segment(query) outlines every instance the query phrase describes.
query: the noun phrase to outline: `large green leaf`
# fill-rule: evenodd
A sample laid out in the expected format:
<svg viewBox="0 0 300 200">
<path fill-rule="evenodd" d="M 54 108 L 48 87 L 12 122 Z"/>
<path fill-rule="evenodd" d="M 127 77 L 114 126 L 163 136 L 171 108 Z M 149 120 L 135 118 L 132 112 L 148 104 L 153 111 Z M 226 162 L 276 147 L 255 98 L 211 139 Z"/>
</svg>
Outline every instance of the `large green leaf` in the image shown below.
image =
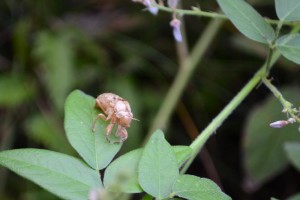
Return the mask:
<svg viewBox="0 0 300 200">
<path fill-rule="evenodd" d="M 118 144 L 108 143 L 106 140 L 106 128 L 108 124 L 99 119 L 96 124 L 96 133 L 92 132 L 92 126 L 94 118 L 101 112 L 95 108 L 95 100 L 93 97 L 89 96 L 78 90 L 74 90 L 68 97 L 65 104 L 65 128 L 68 140 L 75 149 L 88 164 L 95 169 L 99 170 L 104 168 L 108 165 L 119 150 L 122 144 Z"/>
<path fill-rule="evenodd" d="M 138 182 L 138 167 L 139 161 L 141 157 L 143 149 L 137 149 L 123 155 L 114 161 L 109 165 L 105 171 L 104 182 L 105 187 L 112 191 L 120 192 L 121 191 L 127 193 L 138 193 L 143 191 Z M 188 158 L 192 151 L 190 147 L 186 146 L 171 146 L 176 156 L 178 166 L 182 165 L 184 161 Z"/>
<path fill-rule="evenodd" d="M 273 29 L 263 18 L 260 14 L 247 3 L 243 0 L 217 0 L 221 8 L 225 14 L 231 21 L 236 27 L 239 31 L 249 38 L 256 41 L 263 43 L 271 43 L 275 37 L 275 33 Z"/>
<path fill-rule="evenodd" d="M 283 56 L 292 61 L 298 64 L 300 64 L 300 34 L 295 34 L 297 35 L 286 35 L 279 38 L 277 44 L 279 50 L 282 54 Z M 300 1 L 299 2 L 300 4 Z"/>
<path fill-rule="evenodd" d="M 298 0 L 275 0 L 276 13 L 277 13 L 278 18 L 284 21 L 296 21 L 300 20 L 300 1 Z"/>
<path fill-rule="evenodd" d="M 291 142 L 284 145 L 285 149 L 285 150 L 287 154 L 288 158 L 295 167 L 300 171 L 300 143 L 298 142 Z"/>
<path fill-rule="evenodd" d="M 34 182 L 49 191 L 64 199 L 79 200 L 87 199 L 89 191 L 93 188 L 103 188 L 98 171 L 92 169 L 87 166 L 81 161 L 73 157 L 67 155 L 46 150 L 36 149 L 17 149 L 15 150 L 11 150 L 0 152 L 0 164 L 20 175 Z"/>
<path fill-rule="evenodd" d="M 181 175 L 176 182 L 173 187 L 173 190 L 176 196 L 177 196 L 191 200 L 230 200 L 231 198 L 221 191 L 217 184 L 210 180 L 205 178 L 201 178 L 196 176 L 190 175 Z"/>
<path fill-rule="evenodd" d="M 280 129 L 274 129 L 269 126 L 270 123 L 279 120 L 285 120 L 287 115 L 281 112 L 283 108 L 277 99 L 272 95 L 264 101 L 260 106 L 255 108 L 250 114 L 247 120 L 244 133 L 245 133 L 243 141 L 244 159 L 244 167 L 250 179 L 254 181 L 253 184 L 260 184 L 264 182 L 268 179 L 282 171 L 288 165 L 288 161 L 283 148 L 284 143 L 290 141 L 300 141 L 300 136 L 297 125 L 293 124 L 284 127 Z M 298 89 L 292 88 L 281 89 L 284 97 L 292 102 L 299 104 L 300 100 L 300 93 Z"/>
<path fill-rule="evenodd" d="M 179 175 L 179 171 L 177 161 L 174 153 L 169 143 L 165 140 L 163 132 L 159 130 L 154 132 L 145 147 L 142 154 L 139 165 L 139 172 L 138 179 L 139 177 L 139 182 L 144 191 L 157 198 L 158 199 L 162 199 L 166 198 L 171 194 L 173 185 L 177 179 Z"/>
</svg>

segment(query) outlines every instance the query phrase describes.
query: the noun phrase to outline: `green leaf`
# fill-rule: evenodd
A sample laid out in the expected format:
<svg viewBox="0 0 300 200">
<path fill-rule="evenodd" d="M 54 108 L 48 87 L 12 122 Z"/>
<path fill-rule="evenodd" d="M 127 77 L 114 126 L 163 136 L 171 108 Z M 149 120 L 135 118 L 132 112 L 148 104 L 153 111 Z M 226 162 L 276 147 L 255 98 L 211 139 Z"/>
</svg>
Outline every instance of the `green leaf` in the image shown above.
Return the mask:
<svg viewBox="0 0 300 200">
<path fill-rule="evenodd" d="M 239 31 L 249 38 L 256 41 L 263 43 L 269 43 L 269 44 L 273 41 L 275 37 L 275 33 L 273 29 L 263 18 L 260 14 L 247 3 L 243 0 L 217 0 L 221 8 L 225 14 L 231 21 Z"/>
<path fill-rule="evenodd" d="M 231 198 L 221 191 L 217 184 L 210 180 L 205 178 L 201 178 L 196 176 L 190 175 L 181 175 L 176 182 L 173 187 L 173 190 L 176 195 L 177 196 L 191 200 L 230 200 Z"/>
<path fill-rule="evenodd" d="M 43 31 L 38 34 L 34 51 L 34 54 L 39 61 L 41 61 L 44 72 L 40 74 L 46 86 L 50 96 L 55 106 L 60 110 L 62 110 L 64 103 L 65 99 L 73 86 L 75 74 L 74 69 L 73 71 L 75 57 L 74 46 L 73 48 L 74 39 L 71 31 L 62 31 L 55 34 L 50 32 Z"/>
<path fill-rule="evenodd" d="M 139 165 L 139 182 L 144 191 L 157 198 L 158 199 L 162 199 L 167 198 L 171 194 L 172 190 L 172 186 L 176 181 L 179 174 L 178 166 L 175 155 L 169 143 L 165 140 L 163 132 L 160 130 L 155 131 L 144 148 L 142 155 Z"/>
<path fill-rule="evenodd" d="M 300 156 L 299 158 L 300 152 L 300 143 L 298 142 L 288 142 L 290 143 L 286 143 L 284 147 L 287 154 L 288 158 L 295 167 L 300 171 Z"/>
<path fill-rule="evenodd" d="M 277 44 L 279 50 L 283 56 L 292 61 L 298 64 L 300 64 L 300 34 L 295 34 L 297 35 L 286 35 L 279 38 Z"/>
<path fill-rule="evenodd" d="M 298 0 L 275 0 L 276 13 L 277 13 L 278 18 L 282 20 L 283 21 L 296 21 L 300 20 L 300 1 Z"/>
<path fill-rule="evenodd" d="M 18 76 L 14 76 L 7 74 L 0 76 L 0 106 L 9 107 L 14 107 L 27 102 L 28 101 L 32 98 L 35 92 L 35 88 L 33 84 L 28 80 L 23 77 Z"/>
<path fill-rule="evenodd" d="M 0 152 L 0 164 L 21 176 L 30 180 L 51 192 L 64 199 L 80 200 L 87 199 L 89 191 L 93 188 L 103 187 L 97 170 L 92 170 L 81 161 L 73 157 L 67 155 L 46 150 L 36 149 L 17 149 L 15 150 L 11 150 Z"/>
<path fill-rule="evenodd" d="M 253 181 L 253 184 L 261 184 L 273 176 L 284 170 L 288 163 L 288 161 L 283 148 L 284 143 L 290 141 L 300 141 L 300 135 L 295 124 L 291 124 L 280 129 L 274 129 L 269 126 L 270 123 L 279 120 L 286 120 L 286 114 L 282 113 L 282 107 L 278 100 L 271 94 L 260 106 L 253 109 L 247 119 L 244 133 L 245 133 L 243 140 L 244 162 L 244 166 L 250 181 Z M 292 102 L 299 102 L 300 98 L 300 93 L 298 89 L 292 88 L 286 88 L 281 90 L 284 97 Z"/>
<path fill-rule="evenodd" d="M 138 182 L 138 175 L 137 170 L 139 161 L 142 153 L 142 149 L 137 149 L 125 154 L 114 161 L 109 165 L 105 171 L 104 182 L 104 186 L 111 191 L 129 193 L 138 193 L 143 192 L 143 191 Z"/>
<path fill-rule="evenodd" d="M 104 186 L 111 191 L 129 193 L 138 193 L 143 191 L 139 184 L 138 179 L 138 167 L 139 161 L 141 157 L 143 149 L 137 149 L 123 155 L 114 161 L 109 165 L 105 171 L 104 178 Z M 173 146 L 172 148 L 176 156 L 177 162 L 179 166 L 188 158 L 192 151 L 190 147 L 186 146 Z"/>
<path fill-rule="evenodd" d="M 68 97 L 66 101 L 65 108 L 65 128 L 68 140 L 74 148 L 89 165 L 93 168 L 98 170 L 104 168 L 108 165 L 119 150 L 122 144 L 107 143 L 105 135 L 106 135 L 106 129 L 108 122 L 105 123 L 103 120 L 99 119 L 96 124 L 96 130 L 95 134 L 92 130 L 93 119 L 102 111 L 95 109 L 95 98 L 89 96 L 78 90 L 74 90 Z"/>
<path fill-rule="evenodd" d="M 300 200 L 300 193 L 297 193 L 293 195 L 286 200 Z"/>
</svg>

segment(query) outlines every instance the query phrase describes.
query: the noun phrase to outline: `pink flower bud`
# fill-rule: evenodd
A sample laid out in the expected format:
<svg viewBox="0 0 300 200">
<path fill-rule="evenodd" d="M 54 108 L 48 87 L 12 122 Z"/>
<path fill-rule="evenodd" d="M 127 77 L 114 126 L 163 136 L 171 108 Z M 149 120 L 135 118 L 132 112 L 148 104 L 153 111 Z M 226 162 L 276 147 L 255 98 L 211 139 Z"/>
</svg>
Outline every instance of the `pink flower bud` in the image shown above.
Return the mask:
<svg viewBox="0 0 300 200">
<path fill-rule="evenodd" d="M 175 39 L 177 42 L 181 42 L 182 41 L 182 37 L 180 27 L 181 23 L 179 19 L 175 18 L 170 22 L 171 27 L 173 27 L 173 35 Z"/>
<path fill-rule="evenodd" d="M 270 124 L 270 127 L 275 128 L 281 128 L 289 124 L 289 122 L 285 120 L 280 120 L 275 122 L 274 122 Z"/>
</svg>

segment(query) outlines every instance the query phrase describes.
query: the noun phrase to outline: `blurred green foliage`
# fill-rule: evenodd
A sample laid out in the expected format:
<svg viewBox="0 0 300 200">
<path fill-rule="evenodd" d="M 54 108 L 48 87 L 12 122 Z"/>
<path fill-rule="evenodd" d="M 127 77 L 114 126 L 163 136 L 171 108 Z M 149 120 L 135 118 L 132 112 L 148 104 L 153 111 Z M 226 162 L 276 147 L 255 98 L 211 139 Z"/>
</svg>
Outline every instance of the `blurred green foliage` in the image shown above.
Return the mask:
<svg viewBox="0 0 300 200">
<path fill-rule="evenodd" d="M 29 0 L 5 0 L 0 2 L 0 142 L 0 150 L 26 147 L 39 147 L 75 155 L 74 151 L 67 142 L 63 128 L 63 107 L 66 96 L 73 90 L 78 88 L 95 97 L 104 91 L 116 93 L 129 101 L 134 114 L 140 121 L 134 121 L 129 129 L 129 136 L 121 151 L 126 152 L 140 146 L 159 107 L 178 69 L 176 50 L 169 25 L 170 13 L 161 13 L 156 17 L 142 11 L 143 7 L 130 1 L 56 0 L 51 1 Z M 238 33 L 230 23 L 226 23 L 222 31 L 206 53 L 206 57 L 196 70 L 183 94 L 181 101 L 189 117 L 178 109 L 171 119 L 168 130 L 168 140 L 173 144 L 185 145 L 191 143 L 192 135 L 189 128 L 194 124 L 198 130 L 203 129 L 254 73 L 266 57 L 267 52 L 260 45 L 247 40 L 241 40 Z M 198 158 L 190 169 L 192 174 L 203 176 L 216 180 L 211 174 L 219 176 L 225 192 L 234 199 L 266 199 L 274 196 L 284 199 L 300 190 L 300 174 L 290 167 L 279 176 L 279 172 L 273 174 L 274 178 L 265 183 L 264 187 L 260 187 L 250 191 L 240 186 L 245 177 L 240 146 L 243 129 L 248 113 L 266 97 L 268 91 L 261 85 L 226 122 L 217 132 L 217 136 L 212 138 L 206 146 L 209 152 L 208 157 L 201 155 L 202 164 Z M 1 168 L 0 173 L 0 199 L 6 200 L 19 199 L 58 199 L 33 184 Z M 299 67 L 282 59 L 271 73 L 276 85 L 299 85 Z M 192 48 L 207 23 L 208 19 L 185 16 L 189 44 Z M 275 18 L 273 1 L 252 0 L 251 3 L 257 3 L 257 8 L 264 16 Z M 185 9 L 200 4 L 202 10 L 216 10 L 217 4 L 209 0 L 198 1 L 191 0 L 182 2 Z M 279 105 L 277 110 L 266 110 L 264 114 L 271 117 L 274 112 L 279 113 L 281 108 Z M 214 166 L 206 167 L 209 160 L 213 161 Z M 284 180 L 287 187 L 278 189 Z M 299 106 L 299 99 L 294 104 Z M 270 118 L 270 122 L 278 119 Z M 212 168 L 217 169 L 211 173 Z"/>
<path fill-rule="evenodd" d="M 243 140 L 243 148 L 245 153 L 244 162 L 245 167 L 248 177 L 244 177 L 246 182 L 252 182 L 253 186 L 257 187 L 277 174 L 285 169 L 289 163 L 286 155 L 284 151 L 284 146 L 286 142 L 296 141 L 300 142 L 300 135 L 298 129 L 297 124 L 291 125 L 281 129 L 273 129 L 269 127 L 269 123 L 273 121 L 281 120 L 286 118 L 286 114 L 281 112 L 282 110 L 281 106 L 277 99 L 271 96 L 262 103 L 249 114 L 249 118 L 245 127 L 245 134 Z M 299 93 L 299 89 L 293 88 L 282 88 L 281 90 L 284 96 L 292 102 L 299 102 L 300 97 Z"/>
</svg>

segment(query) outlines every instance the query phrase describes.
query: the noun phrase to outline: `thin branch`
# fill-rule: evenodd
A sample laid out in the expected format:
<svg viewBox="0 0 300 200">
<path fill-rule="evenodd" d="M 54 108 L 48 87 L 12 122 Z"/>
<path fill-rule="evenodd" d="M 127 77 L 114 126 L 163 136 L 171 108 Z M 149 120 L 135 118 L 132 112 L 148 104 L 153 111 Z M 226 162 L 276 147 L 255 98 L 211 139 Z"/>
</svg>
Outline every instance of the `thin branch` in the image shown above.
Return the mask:
<svg viewBox="0 0 300 200">
<path fill-rule="evenodd" d="M 283 107 L 285 112 L 289 114 L 289 116 L 296 120 L 298 122 L 300 122 L 300 118 L 297 115 L 297 114 L 299 111 L 295 108 L 293 108 L 293 104 L 286 100 L 281 93 L 268 79 L 264 78 L 263 81 L 263 82 L 268 89 L 272 92 L 275 97 L 279 100 Z"/>
<path fill-rule="evenodd" d="M 190 15 L 206 17 L 210 18 L 227 19 L 229 18 L 226 15 L 215 12 L 209 12 L 200 10 L 195 8 L 196 9 L 191 10 L 181 9 L 176 9 L 176 14 L 181 15 Z M 152 4 L 160 10 L 173 13 L 174 11 L 174 10 L 168 7 L 161 5 L 157 4 L 154 0 Z M 271 19 L 267 18 L 264 18 L 269 24 L 278 25 L 276 24 L 280 23 L 280 20 Z M 289 22 L 285 21 L 284 23 L 283 21 L 283 25 L 289 26 L 293 26 L 299 23 L 297 22 Z"/>
</svg>

